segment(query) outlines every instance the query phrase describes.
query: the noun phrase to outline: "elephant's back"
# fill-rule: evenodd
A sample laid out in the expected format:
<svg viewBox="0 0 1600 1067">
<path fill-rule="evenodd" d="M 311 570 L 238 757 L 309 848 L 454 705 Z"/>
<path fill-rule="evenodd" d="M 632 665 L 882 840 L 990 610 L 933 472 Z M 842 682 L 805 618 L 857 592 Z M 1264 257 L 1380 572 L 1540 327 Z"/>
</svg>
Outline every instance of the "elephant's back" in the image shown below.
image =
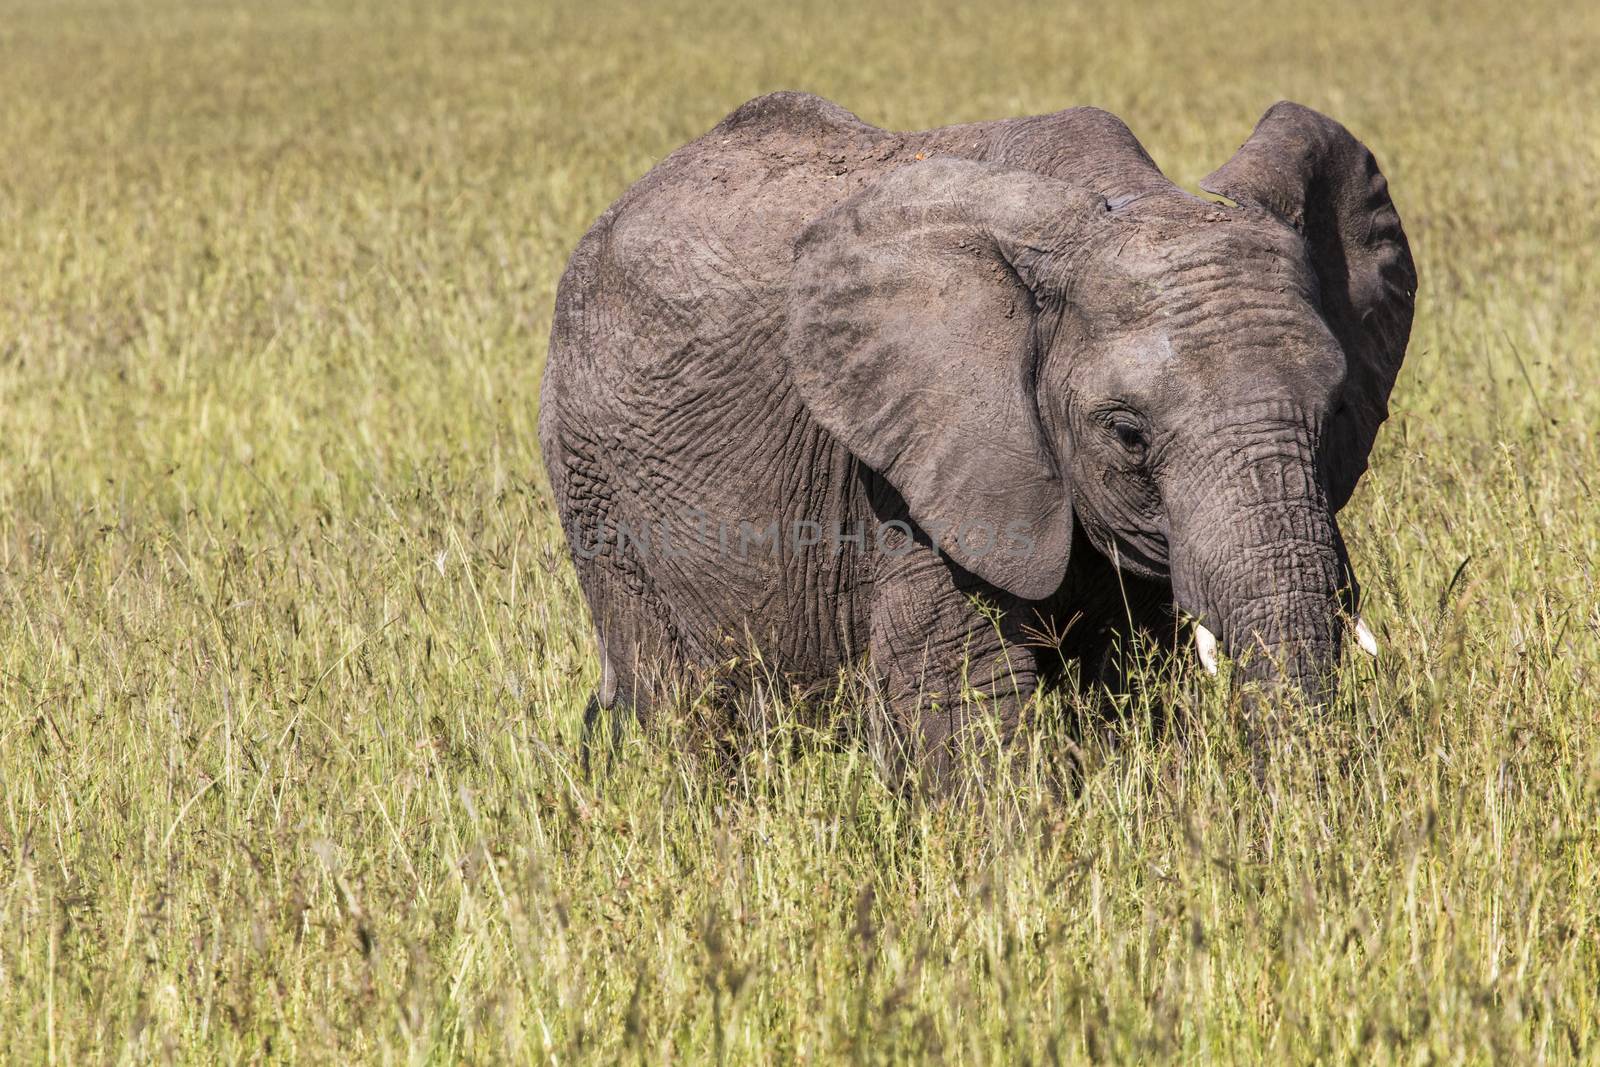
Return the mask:
<svg viewBox="0 0 1600 1067">
<path fill-rule="evenodd" d="M 663 159 L 607 209 L 580 241 L 559 283 L 541 400 L 541 436 L 549 463 L 562 433 L 596 432 L 608 427 L 637 437 L 681 433 L 701 414 L 725 413 L 742 393 L 773 396 L 784 376 L 776 346 L 764 343 L 781 329 L 794 240 L 809 221 L 868 180 L 831 161 L 879 153 L 895 136 L 862 122 L 839 106 L 807 94 L 777 93 L 751 100 L 707 133 Z"/>
<path fill-rule="evenodd" d="M 583 358 L 582 352 L 605 353 L 617 372 L 671 377 L 737 351 L 740 333 L 762 328 L 783 309 L 797 238 L 818 217 L 892 170 L 939 154 L 986 160 L 1088 184 L 1111 196 L 1129 196 L 1166 181 L 1119 118 L 1094 108 L 1075 108 L 1044 115 L 904 132 L 883 130 L 818 95 L 780 91 L 755 98 L 729 114 L 710 131 L 664 158 L 625 192 L 589 230 L 572 258 L 559 289 L 551 359 Z M 608 338 L 629 339 L 625 345 L 607 346 Z"/>
<path fill-rule="evenodd" d="M 701 137 L 666 157 L 625 192 L 588 232 L 574 257 L 561 287 L 571 303 L 603 304 L 608 329 L 628 328 L 656 336 L 702 333 L 714 340 L 718 330 L 732 330 L 755 309 L 779 304 L 790 271 L 795 239 L 810 222 L 886 168 L 901 137 L 865 124 L 841 107 L 805 94 L 781 93 L 750 100 Z M 634 357 L 651 358 L 648 346 L 629 350 Z"/>
</svg>

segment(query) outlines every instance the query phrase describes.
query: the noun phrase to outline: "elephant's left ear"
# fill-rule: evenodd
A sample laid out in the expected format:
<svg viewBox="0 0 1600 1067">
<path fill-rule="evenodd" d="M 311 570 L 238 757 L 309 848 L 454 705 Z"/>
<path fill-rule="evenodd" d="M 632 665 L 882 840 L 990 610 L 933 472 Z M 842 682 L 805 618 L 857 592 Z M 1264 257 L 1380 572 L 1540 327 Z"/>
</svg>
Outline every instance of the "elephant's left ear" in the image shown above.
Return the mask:
<svg viewBox="0 0 1600 1067">
<path fill-rule="evenodd" d="M 891 171 L 814 221 L 797 242 L 783 352 L 799 394 L 813 417 L 853 455 L 901 493 L 911 516 L 950 561 L 1023 600 L 1043 599 L 1059 588 L 1068 566 L 1073 530 L 1068 441 L 1045 434 L 1038 392 L 1038 363 L 1059 307 L 1071 253 L 1109 213 L 1099 194 L 1041 175 L 995 164 L 937 157 Z"/>
<path fill-rule="evenodd" d="M 1269 211 L 1303 234 L 1319 279 L 1324 314 L 1345 355 L 1347 369 L 1340 409 L 1325 429 L 1331 502 L 1336 510 L 1346 503 L 1363 471 L 1379 426 L 1388 415 L 1387 401 L 1403 360 L 1412 322 L 1417 278 L 1406 237 L 1373 154 L 1340 124 L 1309 108 L 1285 100 L 1269 109 L 1231 160 L 1199 183 L 1206 191 Z"/>
</svg>

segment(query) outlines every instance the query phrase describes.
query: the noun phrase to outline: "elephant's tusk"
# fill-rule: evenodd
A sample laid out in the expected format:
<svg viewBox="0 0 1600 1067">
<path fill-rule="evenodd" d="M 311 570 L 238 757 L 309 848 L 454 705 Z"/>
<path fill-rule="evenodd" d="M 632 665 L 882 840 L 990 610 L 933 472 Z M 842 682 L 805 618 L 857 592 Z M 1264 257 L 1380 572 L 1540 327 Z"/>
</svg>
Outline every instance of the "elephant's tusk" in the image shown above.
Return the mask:
<svg viewBox="0 0 1600 1067">
<path fill-rule="evenodd" d="M 1196 650 L 1203 666 L 1208 673 L 1214 675 L 1218 673 L 1217 640 L 1215 635 L 1203 625 L 1197 623 L 1194 625 Z"/>
<path fill-rule="evenodd" d="M 1378 647 L 1375 637 L 1364 621 L 1358 615 L 1354 627 L 1354 634 L 1358 645 L 1366 654 L 1374 658 L 1378 657 Z"/>
</svg>

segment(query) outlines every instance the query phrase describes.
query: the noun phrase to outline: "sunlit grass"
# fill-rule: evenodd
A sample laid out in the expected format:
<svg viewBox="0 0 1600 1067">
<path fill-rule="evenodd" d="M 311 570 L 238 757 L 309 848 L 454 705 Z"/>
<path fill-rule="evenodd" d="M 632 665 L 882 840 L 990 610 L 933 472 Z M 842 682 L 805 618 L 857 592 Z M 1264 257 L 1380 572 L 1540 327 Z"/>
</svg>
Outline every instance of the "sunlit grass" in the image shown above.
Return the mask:
<svg viewBox="0 0 1600 1067">
<path fill-rule="evenodd" d="M 278 4 L 0 2 L 0 1060 L 42 1061 L 894 1061 L 1541 1062 L 1600 1056 L 1600 506 L 1600 337 L 1600 14 L 1581 5 L 1089 6 L 923 3 L 897 16 L 852 5 Z M 794 710 L 773 704 L 719 761 L 674 721 L 624 732 L 620 750 L 584 777 L 578 720 L 596 676 L 587 623 L 547 495 L 533 426 L 555 280 L 583 229 L 635 176 L 748 97 L 773 88 L 811 88 L 884 125 L 914 127 L 1096 103 L 1124 116 L 1175 180 L 1193 186 L 1280 96 L 1328 110 L 1372 144 L 1390 178 L 1423 278 L 1414 343 L 1369 475 L 1343 520 L 1384 656 L 1352 665 L 1336 708 L 1292 716 L 1257 762 L 1222 686 L 1165 676 L 1108 716 L 1053 698 L 1008 773 L 947 804 L 894 789 L 870 703 Z"/>
</svg>

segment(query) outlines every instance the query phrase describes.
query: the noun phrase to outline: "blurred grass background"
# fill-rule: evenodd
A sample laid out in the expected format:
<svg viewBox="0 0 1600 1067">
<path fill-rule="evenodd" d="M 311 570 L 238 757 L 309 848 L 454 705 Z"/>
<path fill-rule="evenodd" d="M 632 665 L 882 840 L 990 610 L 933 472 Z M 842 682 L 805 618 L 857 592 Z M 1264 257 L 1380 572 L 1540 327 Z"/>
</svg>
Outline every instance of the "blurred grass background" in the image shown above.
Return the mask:
<svg viewBox="0 0 1600 1067">
<path fill-rule="evenodd" d="M 1600 9 L 1585 4 L 960 4 L 496 3 L 0 0 L 0 1057 L 12 1062 L 417 1061 L 1560 1062 L 1600 1057 L 1600 508 L 1600 347 Z M 1095 103 L 1124 117 L 1175 181 L 1193 187 L 1280 97 L 1328 111 L 1372 145 L 1390 179 L 1422 276 L 1417 329 L 1373 468 L 1343 520 L 1385 657 L 1351 669 L 1340 704 L 1278 742 L 1259 784 L 1221 687 L 1177 696 L 1179 730 L 1159 731 L 1138 700 L 1106 731 L 1064 702 L 1018 776 L 979 803 L 943 806 L 896 794 L 861 746 L 824 744 L 789 719 L 731 771 L 705 766 L 667 729 L 631 733 L 614 770 L 583 779 L 576 721 L 595 674 L 586 621 L 544 487 L 534 428 L 553 291 L 565 258 L 591 220 L 649 165 L 751 96 L 780 87 L 816 90 L 883 126 L 913 128 Z M 1062 797 L 1047 782 L 1069 750 L 1082 782 Z"/>
</svg>

